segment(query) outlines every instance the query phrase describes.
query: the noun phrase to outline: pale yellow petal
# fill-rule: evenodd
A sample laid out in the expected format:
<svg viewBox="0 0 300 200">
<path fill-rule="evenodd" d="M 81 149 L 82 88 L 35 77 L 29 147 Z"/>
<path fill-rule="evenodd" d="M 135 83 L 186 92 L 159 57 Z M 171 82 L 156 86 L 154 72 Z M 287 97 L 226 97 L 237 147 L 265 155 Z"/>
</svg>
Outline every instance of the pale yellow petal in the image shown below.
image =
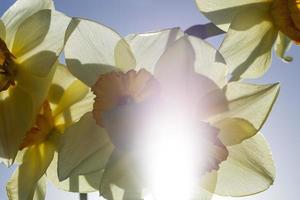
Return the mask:
<svg viewBox="0 0 300 200">
<path fill-rule="evenodd" d="M 44 40 L 48 32 L 50 26 L 51 20 L 51 10 L 45 9 L 47 10 L 42 10 L 29 17 L 22 22 L 18 28 L 15 37 L 12 49 L 12 52 L 14 56 L 19 57 L 23 55 L 37 46 Z"/>
<path fill-rule="evenodd" d="M 78 123 L 76 123 L 67 129 L 62 137 L 63 141 L 59 151 L 58 159 L 58 169 L 59 179 L 63 180 L 70 176 L 74 176 L 82 174 L 87 174 L 96 171 L 103 170 L 114 148 L 110 141 L 108 136 L 105 130 L 97 125 L 93 117 L 92 113 L 88 113 L 82 117 Z"/>
<path fill-rule="evenodd" d="M 171 45 L 162 55 L 159 59 L 155 67 L 155 71 L 154 72 L 155 76 L 160 83 L 163 91 L 167 94 L 176 94 L 180 93 L 183 97 L 187 87 L 190 81 L 190 77 L 194 74 L 194 69 L 195 53 L 193 48 L 191 44 L 188 39 L 188 36 L 184 36 L 178 40 Z"/>
<path fill-rule="evenodd" d="M 252 6 L 259 5 L 264 5 L 264 4 L 269 6 L 273 0 L 245 0 L 241 1 L 237 0 L 228 0 L 224 1 L 214 0 L 195 0 L 198 7 L 201 12 L 210 20 L 220 28 L 225 31 L 227 31 L 232 20 L 235 18 L 236 14 L 240 12 L 241 10 L 251 8 Z"/>
<path fill-rule="evenodd" d="M 137 64 L 136 65 L 136 70 L 143 68 L 150 72 L 154 72 L 155 66 L 158 60 L 165 50 L 169 47 L 178 39 L 183 36 L 184 33 L 178 28 L 174 28 L 172 29 L 168 29 L 156 32 L 152 32 L 139 34 L 130 34 L 125 38 L 132 50 L 136 59 Z"/>
<path fill-rule="evenodd" d="M 52 111 L 55 118 L 55 125 L 61 128 L 61 132 L 62 131 L 71 124 L 79 120 L 81 116 L 88 112 L 92 110 L 93 106 L 93 100 L 94 96 L 90 90 L 89 87 L 84 84 L 73 76 L 64 65 L 59 64 L 55 73 L 47 98 L 51 104 Z"/>
<path fill-rule="evenodd" d="M 44 77 L 39 77 L 35 75 L 25 68 L 23 67 L 18 68 L 18 72 L 16 76 L 17 87 L 19 87 L 31 96 L 34 111 L 34 115 L 35 115 L 40 111 L 40 107 L 44 101 L 47 95 L 49 87 L 50 87 L 52 78 L 53 78 L 56 67 L 56 66 L 55 62 L 53 67 L 52 65 L 50 72 Z"/>
<path fill-rule="evenodd" d="M 276 55 L 284 61 L 286 62 L 290 62 L 294 59 L 290 56 L 287 56 L 286 53 L 290 48 L 292 45 L 292 41 L 286 36 L 283 33 L 279 32 L 276 42 L 274 46 L 274 48 Z"/>
<path fill-rule="evenodd" d="M 195 64 L 194 62 L 195 70 L 196 72 L 208 77 L 212 80 L 221 88 L 225 85 L 227 76 L 228 74 L 228 69 L 226 65 L 226 63 L 222 55 L 213 47 L 208 43 L 205 41 L 195 37 L 188 37 L 189 40 L 191 44 L 194 49 L 195 55 Z"/>
<path fill-rule="evenodd" d="M 131 48 L 125 39 L 121 39 L 117 44 L 115 48 L 114 55 L 115 53 L 115 64 L 118 68 L 124 72 L 126 72 L 130 70 L 131 69 L 135 69 L 136 65 L 136 61 L 131 49 Z"/>
<path fill-rule="evenodd" d="M 86 103 L 80 101 L 85 101 L 88 96 L 91 98 L 88 98 L 89 102 L 86 106 L 86 110 L 82 112 L 81 115 L 82 115 L 89 111 L 91 111 L 93 106 L 93 97 L 90 92 L 89 88 L 79 80 L 75 80 L 66 88 L 65 89 L 63 95 L 62 95 L 60 100 L 57 105 L 56 109 L 53 112 L 54 117 L 59 117 L 59 115 L 71 115 L 68 117 L 72 117 L 70 119 L 65 119 L 65 121 L 70 120 L 73 122 L 79 119 L 81 117 L 77 115 L 75 119 L 74 116 L 72 116 L 72 112 L 74 108 L 73 106 L 78 103 Z M 76 113 L 76 114 L 80 114 L 81 113 Z"/>
<path fill-rule="evenodd" d="M 142 191 L 143 187 L 143 181 L 139 175 L 139 171 L 135 167 L 132 157 L 128 154 L 116 151 L 115 150 L 106 166 L 100 186 L 99 191 L 100 191 L 100 195 L 109 200 L 119 200 L 128 199 L 126 200 L 133 199 L 141 199 Z"/>
<path fill-rule="evenodd" d="M 52 144 L 45 142 L 47 143 L 43 143 L 29 147 L 25 153 L 22 164 L 18 167 L 8 182 L 7 187 L 7 191 L 9 200 L 25 200 L 32 199 L 39 181 L 46 171 L 51 161 L 52 161 L 55 149 Z"/>
<path fill-rule="evenodd" d="M 220 87 L 212 80 L 208 78 L 209 72 L 208 74 L 209 68 L 205 69 L 209 62 L 213 66 L 213 70 L 217 70 L 218 64 L 214 66 L 217 51 L 208 45 L 198 39 L 185 36 L 178 40 L 166 50 L 157 63 L 155 71 L 155 77 L 159 80 L 163 93 L 163 97 L 167 99 L 171 103 L 177 106 L 185 106 L 186 109 L 194 110 L 200 119 L 205 119 L 214 114 L 225 111 L 227 107 L 226 97 Z M 222 67 L 220 67 L 220 72 L 215 80 L 218 81 L 219 85 L 224 85 L 226 66 L 222 73 Z M 201 51 L 206 53 L 206 57 L 201 57 Z"/>
<path fill-rule="evenodd" d="M 33 200 L 44 200 L 46 197 L 46 177 L 44 176 L 42 176 L 38 182 L 36 187 L 35 190 Z"/>
<path fill-rule="evenodd" d="M 279 91 L 279 84 L 258 85 L 242 83 L 238 82 L 232 82 L 227 85 L 226 90 L 226 96 L 229 102 L 228 111 L 220 114 L 214 117 L 210 118 L 211 123 L 215 124 L 216 126 L 230 122 L 230 128 L 232 130 L 235 125 L 237 130 L 242 128 L 241 125 L 244 124 L 245 126 L 245 121 L 241 121 L 240 119 L 246 120 L 248 125 L 244 127 L 246 131 L 246 136 L 248 130 L 251 132 L 260 130 L 267 118 L 270 113 L 278 95 Z M 236 124 L 231 120 L 239 118 Z M 253 127 L 250 125 L 252 123 Z"/>
<path fill-rule="evenodd" d="M 275 176 L 275 168 L 270 149 L 267 143 L 262 134 L 258 134 L 251 138 L 246 140 L 240 144 L 228 147 L 229 152 L 229 156 L 227 160 L 222 163 L 218 172 L 218 179 L 217 186 L 214 193 L 221 195 L 226 196 L 243 196 L 255 194 L 263 191 L 269 188 L 273 183 Z"/>
<path fill-rule="evenodd" d="M 232 74 L 232 80 L 257 78 L 263 75 L 269 68 L 271 64 L 272 51 L 272 47 L 276 39 L 278 31 L 275 27 L 268 11 L 269 7 L 267 6 L 263 7 L 259 6 L 243 10 L 233 20 L 222 44 L 221 43 L 220 52 L 224 57 Z"/>
<path fill-rule="evenodd" d="M 238 118 L 229 118 L 218 122 L 213 125 L 219 129 L 219 137 L 223 144 L 227 146 L 241 143 L 242 141 L 251 137 L 255 135 L 258 131 L 251 123 L 244 119 Z"/>
<path fill-rule="evenodd" d="M 217 173 L 215 170 L 202 176 L 199 183 L 200 187 L 199 191 L 201 195 L 203 194 L 205 195 L 203 200 L 207 200 L 213 199 L 212 198 L 216 187 L 217 181 Z M 201 197 L 203 196 L 200 196 L 199 200 L 202 200 Z"/>
<path fill-rule="evenodd" d="M 12 52 L 17 58 L 17 62 L 26 70 L 27 70 L 34 75 L 41 77 L 47 76 L 51 70 L 53 66 L 57 60 L 64 46 L 64 40 L 65 32 L 69 24 L 71 19 L 63 14 L 59 12 L 50 10 L 42 10 L 26 19 L 18 28 L 16 33 L 15 40 L 13 46 Z"/>
<path fill-rule="evenodd" d="M 94 192 L 98 190 L 103 173 L 103 171 L 101 170 L 90 173 L 89 174 L 72 176 L 62 181 L 59 180 L 57 172 L 57 159 L 58 155 L 59 154 L 55 153 L 54 158 L 49 167 L 47 171 L 47 178 L 58 189 L 70 192 L 78 192 L 83 193 Z"/>
<path fill-rule="evenodd" d="M 0 95 L 0 155 L 6 162 L 7 165 L 11 165 L 20 147 L 22 141 L 26 133 L 30 128 L 34 120 L 34 112 L 33 99 L 29 94 L 19 87 L 15 87 L 8 91 L 10 93 L 9 96 L 5 96 L 7 92 L 1 92 Z"/>
<path fill-rule="evenodd" d="M 72 22 L 68 29 L 66 33 L 66 38 L 67 42 L 64 50 L 67 66 L 73 75 L 91 87 L 97 80 L 99 75 L 116 69 L 115 66 L 115 49 L 120 40 L 122 39 L 120 35 L 111 29 L 105 26 L 92 21 L 77 18 L 73 18 Z"/>
<path fill-rule="evenodd" d="M 20 24 L 30 16 L 42 9 L 49 9 L 53 8 L 53 4 L 52 0 L 18 0 L 5 12 L 1 19 L 2 19 L 7 29 L 7 36 L 6 40 L 8 47 L 12 47 L 15 34 Z"/>
</svg>

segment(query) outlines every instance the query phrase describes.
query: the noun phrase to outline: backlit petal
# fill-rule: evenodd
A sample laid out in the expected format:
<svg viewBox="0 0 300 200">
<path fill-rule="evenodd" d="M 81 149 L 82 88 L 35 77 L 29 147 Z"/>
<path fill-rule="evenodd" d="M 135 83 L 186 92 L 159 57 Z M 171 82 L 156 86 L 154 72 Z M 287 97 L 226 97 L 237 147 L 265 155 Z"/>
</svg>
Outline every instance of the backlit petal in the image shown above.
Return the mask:
<svg viewBox="0 0 300 200">
<path fill-rule="evenodd" d="M 225 60 L 224 59 L 222 55 L 214 48 L 208 43 L 205 41 L 195 37 L 188 37 L 188 38 L 194 49 L 195 55 L 195 64 L 194 62 L 195 70 L 196 72 L 208 77 L 212 80 L 221 88 L 225 85 L 226 79 L 226 78 L 228 71 Z"/>
<path fill-rule="evenodd" d="M 125 39 L 121 39 L 117 44 L 115 48 L 115 65 L 121 70 L 125 72 L 126 72 L 132 69 L 135 69 L 136 65 L 136 61 L 134 56 L 129 45 L 126 41 Z"/>
<path fill-rule="evenodd" d="M 37 12 L 37 11 L 45 9 L 49 9 L 53 8 L 53 4 L 52 0 L 18 0 L 5 12 L 1 19 L 2 19 L 6 27 L 7 31 L 7 36 L 6 40 L 8 47 L 12 47 L 15 34 L 20 24 L 30 16 Z"/>
<path fill-rule="evenodd" d="M 19 149 L 22 141 L 26 133 L 30 128 L 34 120 L 34 110 L 31 96 L 19 87 L 15 87 L 9 91 L 10 95 L 6 97 L 5 92 L 0 93 L 0 128 L 0 155 L 4 160 L 8 159 L 6 163 L 8 165 L 12 164 L 13 160 Z"/>
<path fill-rule="evenodd" d="M 223 144 L 227 146 L 241 143 L 242 141 L 251 137 L 255 135 L 258 131 L 251 123 L 246 120 L 239 118 L 229 118 L 218 122 L 213 125 L 218 128 L 220 130 L 219 134 L 218 138 L 219 137 Z"/>
<path fill-rule="evenodd" d="M 188 36 L 184 36 L 178 40 L 167 49 L 162 55 L 156 65 L 154 74 L 157 79 L 160 83 L 164 93 L 173 95 L 178 93 L 183 96 L 186 89 L 189 84 L 191 77 L 194 73 L 195 52 L 194 51 L 191 44 L 188 39 Z"/>
<path fill-rule="evenodd" d="M 32 199 L 36 189 L 38 182 L 46 171 L 49 165 L 53 158 L 54 152 L 54 146 L 49 143 L 41 143 L 43 144 L 36 145 L 29 147 L 24 155 L 23 163 L 18 167 L 8 182 L 7 186 L 7 190 L 8 196 L 10 200 L 25 200 Z"/>
<path fill-rule="evenodd" d="M 66 191 L 71 192 L 77 192 L 84 193 L 93 192 L 98 190 L 103 172 L 102 170 L 93 172 L 93 173 L 81 175 L 77 175 L 71 176 L 65 180 L 61 181 L 59 180 L 57 172 L 57 158 L 58 154 L 56 152 L 53 159 L 47 171 L 47 179 L 51 181 L 51 183 L 55 185 L 56 188 Z"/>
<path fill-rule="evenodd" d="M 268 11 L 269 7 L 267 6 L 260 6 L 243 10 L 235 17 L 230 26 L 230 28 L 220 48 L 220 52 L 224 57 L 232 74 L 232 80 L 255 78 L 262 76 L 268 69 L 271 63 L 271 53 L 272 47 L 276 39 L 278 31 L 275 27 Z"/>
<path fill-rule="evenodd" d="M 112 155 L 105 169 L 100 185 L 99 191 L 101 196 L 109 200 L 117 200 L 130 199 L 135 200 L 142 199 L 142 195 L 143 181 L 139 175 L 139 173 L 130 155 L 124 154 L 125 153 L 115 151 Z"/>
<path fill-rule="evenodd" d="M 120 40 L 122 39 L 120 35 L 109 28 L 105 26 L 89 20 L 74 18 L 66 33 L 66 41 L 65 51 L 64 49 L 67 66 L 73 75 L 91 87 L 97 80 L 99 75 L 117 69 L 113 66 L 116 66 L 115 55 L 115 49 Z M 118 60 L 121 58 L 118 56 Z"/>
<path fill-rule="evenodd" d="M 267 118 L 279 93 L 279 84 L 259 85 L 248 84 L 236 82 L 232 82 L 226 86 L 226 96 L 229 102 L 228 107 L 228 111 L 210 119 L 211 123 L 218 127 L 223 128 L 221 135 L 221 140 L 223 137 L 223 142 L 230 145 L 234 144 L 255 134 L 259 130 L 260 130 Z M 235 130 L 240 130 L 241 132 L 240 138 L 231 138 L 233 129 Z"/>
<path fill-rule="evenodd" d="M 35 190 L 33 200 L 44 200 L 46 197 L 46 177 L 44 176 L 42 176 L 38 182 Z"/>
<path fill-rule="evenodd" d="M 13 46 L 12 52 L 17 58 L 17 62 L 24 68 L 34 75 L 42 77 L 47 76 L 49 72 L 55 63 L 64 46 L 64 40 L 65 32 L 69 24 L 71 19 L 60 12 L 48 10 L 42 10 L 24 20 L 22 24 L 18 28 L 16 33 L 15 40 Z"/>
<path fill-rule="evenodd" d="M 262 134 L 258 134 L 251 138 L 246 140 L 240 144 L 228 147 L 229 152 L 229 156 L 227 160 L 222 163 L 218 172 L 217 186 L 215 190 L 216 194 L 227 196 L 243 196 L 255 194 L 263 191 L 269 188 L 273 183 L 275 176 L 275 168 L 270 149 L 265 139 Z"/>
<path fill-rule="evenodd" d="M 148 71 L 153 73 L 156 64 L 160 57 L 166 49 L 172 45 L 176 40 L 183 36 L 184 33 L 178 28 L 174 28 L 172 29 L 168 29 L 157 32 L 153 32 L 138 34 L 130 34 L 125 38 L 128 43 L 132 49 L 137 62 L 136 71 L 144 67 Z"/>
<path fill-rule="evenodd" d="M 271 4 L 272 0 L 242 0 L 244 1 L 232 0 L 221 1 L 217 0 L 195 0 L 200 11 L 210 20 L 220 28 L 225 31 L 227 31 L 232 20 L 233 20 L 237 13 L 241 11 L 242 9 L 251 8 L 251 6 L 260 5 L 264 4 L 269 5 Z"/>
<path fill-rule="evenodd" d="M 276 55 L 286 62 L 290 62 L 294 59 L 291 57 L 286 55 L 286 53 L 290 48 L 292 44 L 290 39 L 286 36 L 280 32 L 279 33 L 276 42 L 274 46 L 275 51 Z"/>
<path fill-rule="evenodd" d="M 63 180 L 70 176 L 75 176 L 81 174 L 85 174 L 104 169 L 106 163 L 109 158 L 114 147 L 111 143 L 105 130 L 97 125 L 91 113 L 88 113 L 82 117 L 79 122 L 68 128 L 65 133 L 62 137 L 63 141 L 62 145 L 59 151 L 58 160 L 58 169 L 59 179 Z"/>
</svg>

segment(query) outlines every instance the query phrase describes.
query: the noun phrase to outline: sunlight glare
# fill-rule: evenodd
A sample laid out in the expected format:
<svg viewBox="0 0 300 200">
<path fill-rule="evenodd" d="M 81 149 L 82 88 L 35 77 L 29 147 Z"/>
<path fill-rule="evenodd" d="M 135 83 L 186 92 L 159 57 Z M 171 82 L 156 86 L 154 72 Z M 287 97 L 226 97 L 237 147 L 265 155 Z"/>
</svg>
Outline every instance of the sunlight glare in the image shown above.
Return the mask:
<svg viewBox="0 0 300 200">
<path fill-rule="evenodd" d="M 168 199 L 177 200 L 186 200 L 190 199 L 196 186 L 195 177 L 197 177 L 197 168 L 195 162 L 195 160 L 199 159 L 199 148 L 196 144 L 197 139 L 194 128 L 189 121 L 180 113 L 169 113 L 156 118 L 156 122 L 151 128 L 152 135 L 151 142 L 148 142 L 147 163 L 146 167 L 149 184 L 152 192 L 153 197 L 147 197 L 146 199 L 164 200 Z"/>
</svg>

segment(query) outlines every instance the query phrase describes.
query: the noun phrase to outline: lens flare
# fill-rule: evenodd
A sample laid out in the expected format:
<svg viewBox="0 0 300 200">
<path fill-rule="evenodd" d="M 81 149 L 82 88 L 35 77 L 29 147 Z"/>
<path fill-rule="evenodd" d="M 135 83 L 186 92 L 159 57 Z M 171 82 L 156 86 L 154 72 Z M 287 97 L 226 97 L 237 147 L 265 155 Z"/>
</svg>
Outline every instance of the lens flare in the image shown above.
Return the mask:
<svg viewBox="0 0 300 200">
<path fill-rule="evenodd" d="M 216 195 L 214 195 L 212 200 L 233 200 L 236 198 L 227 197 L 223 197 Z"/>
<path fill-rule="evenodd" d="M 178 200 L 186 200 L 191 199 L 195 190 L 198 174 L 196 160 L 198 161 L 201 156 L 199 150 L 199 145 L 194 141 L 199 141 L 193 125 L 182 113 L 167 112 L 160 115 L 162 116 L 157 117 L 150 130 L 151 132 L 151 138 L 147 139 L 146 150 L 147 161 L 145 166 L 151 192 L 151 196 L 149 196 L 145 199 L 165 200 L 167 199 Z"/>
</svg>

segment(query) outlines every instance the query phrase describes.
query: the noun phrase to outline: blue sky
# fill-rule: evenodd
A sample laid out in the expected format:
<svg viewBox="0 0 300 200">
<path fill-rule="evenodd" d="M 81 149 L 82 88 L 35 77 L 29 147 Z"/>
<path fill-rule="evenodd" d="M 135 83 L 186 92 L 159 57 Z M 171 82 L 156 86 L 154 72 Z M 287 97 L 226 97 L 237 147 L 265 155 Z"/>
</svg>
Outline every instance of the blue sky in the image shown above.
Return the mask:
<svg viewBox="0 0 300 200">
<path fill-rule="evenodd" d="M 263 132 L 271 146 L 277 169 L 277 177 L 274 186 L 265 192 L 254 196 L 239 199 L 244 200 L 276 200 L 297 199 L 298 195 L 300 175 L 299 169 L 300 163 L 300 105 L 300 56 L 300 47 L 293 46 L 289 54 L 294 57 L 294 62 L 290 64 L 285 64 L 274 56 L 272 67 L 263 78 L 255 81 L 257 83 L 262 83 L 281 82 L 281 91 L 277 102 L 268 120 L 263 129 Z M 130 33 L 150 31 L 171 27 L 180 27 L 184 29 L 192 25 L 202 23 L 208 22 L 198 11 L 193 0 L 83 0 L 55 0 L 56 8 L 71 16 L 78 16 L 93 19 L 114 29 L 124 36 Z M 0 165 L 0 199 L 6 199 L 5 192 L 5 182 L 9 177 L 13 170 Z M 47 200 L 58 199 L 78 199 L 76 194 L 70 194 L 59 192 L 49 185 L 47 196 Z M 0 16 L 14 1 L 12 0 L 1 0 L 0 9 Z M 220 41 L 220 37 L 208 40 L 216 46 Z M 91 199 L 99 199 L 95 193 Z M 236 198 L 225 198 L 224 200 L 234 199 Z"/>
</svg>

